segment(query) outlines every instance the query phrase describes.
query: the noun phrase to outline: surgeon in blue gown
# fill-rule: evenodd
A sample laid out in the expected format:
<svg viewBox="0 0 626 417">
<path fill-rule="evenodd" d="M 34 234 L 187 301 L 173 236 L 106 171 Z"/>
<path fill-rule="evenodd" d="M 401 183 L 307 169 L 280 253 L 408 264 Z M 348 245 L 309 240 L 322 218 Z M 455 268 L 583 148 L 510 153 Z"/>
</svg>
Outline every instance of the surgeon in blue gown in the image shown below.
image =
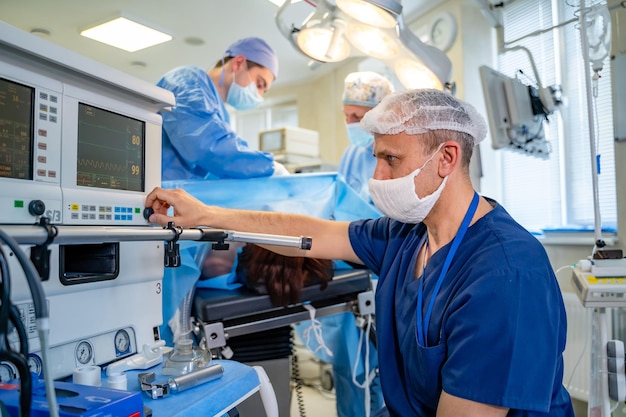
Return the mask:
<svg viewBox="0 0 626 417">
<path fill-rule="evenodd" d="M 374 138 L 372 134 L 362 129 L 360 122 L 365 113 L 377 105 L 385 96 L 394 91 L 393 84 L 385 77 L 375 72 L 369 71 L 361 71 L 348 74 L 344 81 L 344 89 L 342 97 L 342 102 L 348 138 L 351 144 L 345 149 L 339 164 L 338 171 L 343 177 L 347 184 L 351 186 L 362 198 L 374 206 L 368 191 L 368 180 L 373 177 L 377 159 L 373 156 L 373 144 Z"/>
<path fill-rule="evenodd" d="M 486 137 L 486 122 L 473 106 L 443 91 L 424 89 L 390 94 L 361 120 L 363 128 L 375 134 L 374 152 L 379 162 L 369 188 L 373 201 L 385 215 L 379 218 L 342 222 L 283 213 L 237 210 L 205 205 L 183 191 L 157 188 L 146 197 L 146 205 L 156 212 L 148 220 L 165 226 L 170 220 L 186 228 L 201 225 L 252 232 L 311 236 L 313 244 L 306 256 L 362 263 L 379 276 L 376 294 L 376 317 L 380 379 L 388 416 L 487 417 L 574 417 L 571 399 L 563 384 L 563 354 L 567 327 L 563 297 L 545 250 L 539 241 L 519 224 L 495 201 L 475 192 L 468 171 L 474 146 Z M 292 248 L 275 248 L 284 255 L 303 256 L 303 251 Z M 168 215 L 169 207 L 174 207 L 174 216 Z"/>
<path fill-rule="evenodd" d="M 246 141 L 233 131 L 225 103 L 238 110 L 247 110 L 255 107 L 263 101 L 263 96 L 270 88 L 278 75 L 278 59 L 273 49 L 262 38 L 248 37 L 231 44 L 212 69 L 207 71 L 196 66 L 185 66 L 176 68 L 168 72 L 158 81 L 157 85 L 174 93 L 177 104 L 171 110 L 162 112 L 163 123 L 162 146 L 162 181 L 195 179 L 244 178 L 260 177 L 287 173 L 283 166 L 275 162 L 272 154 L 251 149 Z"/>
</svg>

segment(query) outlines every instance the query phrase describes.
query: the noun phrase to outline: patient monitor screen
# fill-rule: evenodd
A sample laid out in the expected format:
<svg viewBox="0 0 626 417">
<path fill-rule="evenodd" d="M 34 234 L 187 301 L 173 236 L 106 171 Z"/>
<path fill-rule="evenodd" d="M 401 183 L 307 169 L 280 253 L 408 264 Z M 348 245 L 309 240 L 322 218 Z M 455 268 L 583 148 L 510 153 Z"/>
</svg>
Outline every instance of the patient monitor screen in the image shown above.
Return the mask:
<svg viewBox="0 0 626 417">
<path fill-rule="evenodd" d="M 30 87 L 19 84 L 0 78 L 0 177 L 33 180 L 33 115 L 34 89 Z"/>
<path fill-rule="evenodd" d="M 79 102 L 77 161 L 77 185 L 81 186 L 141 192 L 145 191 L 144 175 L 145 141 L 145 123 L 141 121 Z"/>
<path fill-rule="evenodd" d="M 260 134 L 260 150 L 267 152 L 275 152 L 279 151 L 284 150 L 284 135 L 282 130 L 276 130 L 274 131 L 270 131 L 264 132 Z"/>
</svg>

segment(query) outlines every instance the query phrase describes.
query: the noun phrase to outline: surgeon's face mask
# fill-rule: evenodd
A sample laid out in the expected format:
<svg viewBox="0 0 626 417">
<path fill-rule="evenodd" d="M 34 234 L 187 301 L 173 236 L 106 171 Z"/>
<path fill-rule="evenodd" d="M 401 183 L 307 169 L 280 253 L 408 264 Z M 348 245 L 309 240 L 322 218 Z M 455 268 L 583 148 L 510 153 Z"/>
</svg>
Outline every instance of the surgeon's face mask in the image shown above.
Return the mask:
<svg viewBox="0 0 626 417">
<path fill-rule="evenodd" d="M 374 203 L 386 216 L 404 223 L 416 224 L 422 222 L 430 212 L 440 196 L 444 188 L 447 181 L 447 176 L 442 182 L 438 189 L 431 194 L 420 199 L 415 192 L 415 184 L 414 180 L 425 166 L 430 162 L 443 146 L 442 143 L 422 166 L 406 176 L 400 178 L 385 180 L 369 179 L 369 190 Z"/>
<path fill-rule="evenodd" d="M 356 122 L 357 123 L 350 123 L 346 125 L 348 137 L 351 143 L 357 146 L 363 147 L 367 147 L 372 144 L 374 139 L 373 135 L 369 132 L 361 128 L 360 123 Z"/>
<path fill-rule="evenodd" d="M 248 73 L 248 78 L 249 82 L 246 86 L 242 86 L 237 83 L 236 79 L 233 81 L 229 89 L 226 100 L 228 104 L 238 110 L 246 110 L 254 108 L 263 102 L 263 98 L 259 93 L 255 82 L 253 82 Z"/>
</svg>

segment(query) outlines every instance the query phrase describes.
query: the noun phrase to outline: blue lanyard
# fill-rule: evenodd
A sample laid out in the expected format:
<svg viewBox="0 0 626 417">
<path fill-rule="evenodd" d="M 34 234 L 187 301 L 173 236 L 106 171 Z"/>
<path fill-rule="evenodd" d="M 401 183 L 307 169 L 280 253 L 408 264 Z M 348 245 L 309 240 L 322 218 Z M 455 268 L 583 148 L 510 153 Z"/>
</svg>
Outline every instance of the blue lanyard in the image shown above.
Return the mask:
<svg viewBox="0 0 626 417">
<path fill-rule="evenodd" d="M 426 338 L 434 303 L 453 258 L 463 238 L 476 211 L 479 200 L 479 195 L 475 192 L 471 203 L 453 241 L 450 249 L 447 255 L 429 303 L 426 316 L 422 319 L 423 301 L 423 290 L 425 277 L 423 272 L 418 292 L 416 315 L 416 322 L 418 342 L 420 346 L 427 347 Z M 428 239 L 428 234 L 425 238 Z"/>
</svg>

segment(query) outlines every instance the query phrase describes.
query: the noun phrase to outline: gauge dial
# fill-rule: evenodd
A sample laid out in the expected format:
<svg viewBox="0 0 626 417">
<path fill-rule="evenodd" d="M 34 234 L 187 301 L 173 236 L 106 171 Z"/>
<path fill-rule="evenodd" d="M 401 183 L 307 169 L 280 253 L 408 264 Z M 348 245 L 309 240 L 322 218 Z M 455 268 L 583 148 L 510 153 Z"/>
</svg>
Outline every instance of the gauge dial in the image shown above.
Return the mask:
<svg viewBox="0 0 626 417">
<path fill-rule="evenodd" d="M 93 348 L 91 344 L 87 341 L 82 341 L 76 346 L 75 356 L 77 361 L 81 364 L 87 364 L 91 362 L 93 358 Z"/>
<path fill-rule="evenodd" d="M 0 364 L 0 382 L 5 383 L 13 379 L 17 378 L 17 370 L 14 365 L 8 362 L 3 362 L 1 363 Z"/>
<path fill-rule="evenodd" d="M 30 371 L 36 374 L 41 377 L 43 372 L 43 367 L 42 360 L 37 355 L 31 354 L 28 358 L 28 364 Z"/>
<path fill-rule="evenodd" d="M 127 352 L 130 346 L 130 337 L 127 331 L 123 329 L 121 329 L 116 333 L 115 338 L 115 347 L 118 352 L 123 353 Z"/>
</svg>

